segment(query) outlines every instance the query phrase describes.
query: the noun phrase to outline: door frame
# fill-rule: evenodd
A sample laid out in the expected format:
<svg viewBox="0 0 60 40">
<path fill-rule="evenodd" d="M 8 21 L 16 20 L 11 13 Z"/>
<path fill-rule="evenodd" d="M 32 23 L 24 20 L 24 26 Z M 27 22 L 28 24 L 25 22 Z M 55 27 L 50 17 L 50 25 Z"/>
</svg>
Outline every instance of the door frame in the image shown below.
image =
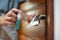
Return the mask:
<svg viewBox="0 0 60 40">
<path fill-rule="evenodd" d="M 53 8 L 54 10 L 53 6 L 54 8 L 53 3 L 54 3 L 53 0 L 47 0 L 47 40 L 54 40 L 54 13 L 53 10 L 54 12 Z"/>
</svg>

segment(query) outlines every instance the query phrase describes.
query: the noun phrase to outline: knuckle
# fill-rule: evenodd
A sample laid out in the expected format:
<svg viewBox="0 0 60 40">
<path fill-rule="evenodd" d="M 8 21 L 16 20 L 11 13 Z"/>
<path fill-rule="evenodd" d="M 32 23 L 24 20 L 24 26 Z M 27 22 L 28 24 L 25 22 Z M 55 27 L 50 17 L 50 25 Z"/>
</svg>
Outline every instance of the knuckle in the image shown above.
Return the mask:
<svg viewBox="0 0 60 40">
<path fill-rule="evenodd" d="M 14 18 L 10 17 L 10 21 L 11 20 Z"/>
<path fill-rule="evenodd" d="M 13 16 L 16 16 L 15 12 L 14 14 L 13 12 Z"/>
<path fill-rule="evenodd" d="M 15 22 L 16 22 L 16 19 L 14 17 L 12 21 Z"/>
<path fill-rule="evenodd" d="M 9 24 L 8 21 L 4 21 L 5 26 L 6 25 Z"/>
<path fill-rule="evenodd" d="M 13 20 L 16 22 L 16 19 Z"/>
<path fill-rule="evenodd" d="M 16 10 L 16 8 L 12 8 L 12 11 Z"/>
<path fill-rule="evenodd" d="M 17 18 L 17 15 L 15 14 L 12 15 L 14 16 L 12 17 Z"/>
</svg>

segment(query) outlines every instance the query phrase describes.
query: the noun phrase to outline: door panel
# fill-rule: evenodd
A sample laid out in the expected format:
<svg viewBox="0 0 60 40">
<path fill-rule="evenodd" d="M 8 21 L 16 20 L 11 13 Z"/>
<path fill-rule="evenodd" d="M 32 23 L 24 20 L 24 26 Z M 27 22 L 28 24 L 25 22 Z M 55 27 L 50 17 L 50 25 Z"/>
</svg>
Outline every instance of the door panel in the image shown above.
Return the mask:
<svg viewBox="0 0 60 40">
<path fill-rule="evenodd" d="M 29 23 L 24 20 L 21 20 L 20 29 L 19 27 L 18 34 L 18 39 L 21 40 L 46 40 L 46 32 L 45 34 L 46 30 L 45 27 L 46 27 L 45 23 L 46 21 L 45 17 L 44 19 L 40 20 L 40 24 L 39 24 L 36 26 L 32 26 L 31 28 L 27 28 L 27 26 Z M 42 15 L 46 15 L 46 5 L 45 0 L 36 0 L 38 1 L 33 0 L 29 0 L 29 2 L 32 2 L 37 4 L 40 5 L 41 8 L 39 9 L 42 14 Z M 23 7 L 26 2 L 21 4 L 20 4 L 19 8 L 21 11 L 21 7 L 22 9 Z"/>
</svg>

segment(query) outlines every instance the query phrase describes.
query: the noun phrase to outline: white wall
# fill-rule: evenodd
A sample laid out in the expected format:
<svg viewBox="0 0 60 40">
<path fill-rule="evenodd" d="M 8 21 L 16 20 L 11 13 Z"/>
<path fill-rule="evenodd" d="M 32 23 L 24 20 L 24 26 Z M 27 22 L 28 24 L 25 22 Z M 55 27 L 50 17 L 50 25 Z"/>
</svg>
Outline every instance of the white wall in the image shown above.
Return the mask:
<svg viewBox="0 0 60 40">
<path fill-rule="evenodd" d="M 60 40 L 60 0 L 54 0 L 54 40 Z"/>
</svg>

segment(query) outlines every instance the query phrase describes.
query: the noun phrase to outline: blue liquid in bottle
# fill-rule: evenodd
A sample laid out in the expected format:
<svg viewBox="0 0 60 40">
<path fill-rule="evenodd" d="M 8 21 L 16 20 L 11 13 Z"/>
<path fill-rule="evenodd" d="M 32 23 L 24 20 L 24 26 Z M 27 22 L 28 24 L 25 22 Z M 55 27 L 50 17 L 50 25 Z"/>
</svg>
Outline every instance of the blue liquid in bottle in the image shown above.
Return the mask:
<svg viewBox="0 0 60 40">
<path fill-rule="evenodd" d="M 14 30 L 18 30 L 19 28 L 20 20 L 18 20 L 17 19 L 16 24 L 14 28 Z"/>
<path fill-rule="evenodd" d="M 17 17 L 16 26 L 15 24 L 14 30 L 18 30 L 19 28 L 20 20 L 21 16 L 19 12 L 18 14 Z"/>
</svg>

